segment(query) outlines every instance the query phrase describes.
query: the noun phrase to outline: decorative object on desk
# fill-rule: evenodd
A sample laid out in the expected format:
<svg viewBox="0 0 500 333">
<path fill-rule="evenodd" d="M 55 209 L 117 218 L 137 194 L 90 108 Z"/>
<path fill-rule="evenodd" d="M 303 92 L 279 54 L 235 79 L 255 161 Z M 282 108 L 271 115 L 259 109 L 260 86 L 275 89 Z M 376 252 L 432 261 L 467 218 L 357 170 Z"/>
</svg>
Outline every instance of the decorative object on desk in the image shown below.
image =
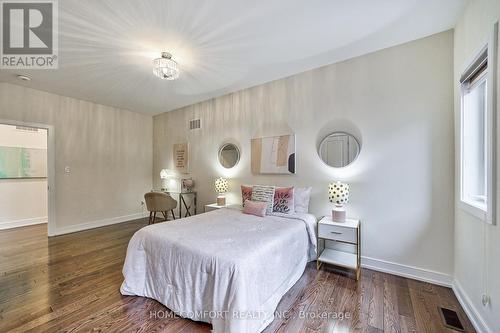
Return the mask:
<svg viewBox="0 0 500 333">
<path fill-rule="evenodd" d="M 191 178 L 187 179 L 182 179 L 181 181 L 182 187 L 182 191 L 185 192 L 191 192 L 193 189 L 195 184 L 193 179 Z"/>
<path fill-rule="evenodd" d="M 254 174 L 295 174 L 295 135 L 286 135 L 269 137 L 257 138 L 251 140 L 251 169 Z"/>
<path fill-rule="evenodd" d="M 349 189 L 350 189 L 349 185 L 338 181 L 329 184 L 329 201 L 335 204 L 335 208 L 332 211 L 332 220 L 336 222 L 345 222 L 346 216 L 346 212 L 344 206 L 344 204 L 348 202 L 349 198 Z"/>
<path fill-rule="evenodd" d="M 360 152 L 360 145 L 357 139 L 351 134 L 343 132 L 334 132 L 325 137 L 322 141 L 319 148 L 319 155 L 324 163 L 331 167 L 338 168 L 346 167 L 353 162 L 358 156 Z"/>
<path fill-rule="evenodd" d="M 221 206 L 225 206 L 226 204 L 226 199 L 224 195 L 224 193 L 228 192 L 228 180 L 222 177 L 221 177 L 215 180 L 215 191 L 220 194 L 217 198 L 217 205 Z"/>
<path fill-rule="evenodd" d="M 176 170 L 181 173 L 188 173 L 189 156 L 188 151 L 188 143 L 179 143 L 173 145 L 173 156 L 175 167 Z"/>
<path fill-rule="evenodd" d="M 224 168 L 228 169 L 232 168 L 238 164 L 240 157 L 240 151 L 238 147 L 234 144 L 230 143 L 226 143 L 221 146 L 218 153 L 218 158 L 219 162 Z"/>
</svg>

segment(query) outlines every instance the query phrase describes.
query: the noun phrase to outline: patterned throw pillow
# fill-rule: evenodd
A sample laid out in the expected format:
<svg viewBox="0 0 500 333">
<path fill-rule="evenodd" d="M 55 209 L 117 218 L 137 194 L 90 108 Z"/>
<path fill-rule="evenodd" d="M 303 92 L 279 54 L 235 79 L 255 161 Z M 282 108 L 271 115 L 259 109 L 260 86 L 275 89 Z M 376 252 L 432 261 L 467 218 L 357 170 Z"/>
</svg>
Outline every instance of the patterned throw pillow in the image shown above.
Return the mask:
<svg viewBox="0 0 500 333">
<path fill-rule="evenodd" d="M 252 188 L 252 193 L 251 200 L 254 201 L 262 201 L 267 203 L 267 207 L 266 212 L 268 214 L 272 213 L 273 209 L 274 199 L 275 187 L 273 186 L 268 186 L 254 185 Z"/>
<path fill-rule="evenodd" d="M 279 187 L 275 189 L 274 199 L 273 212 L 285 213 L 289 214 L 295 212 L 294 205 L 294 187 Z"/>
<path fill-rule="evenodd" d="M 242 200 L 242 205 L 244 208 L 246 200 L 251 200 L 252 196 L 252 188 L 251 186 L 247 186 L 243 185 L 241 186 Z"/>
</svg>

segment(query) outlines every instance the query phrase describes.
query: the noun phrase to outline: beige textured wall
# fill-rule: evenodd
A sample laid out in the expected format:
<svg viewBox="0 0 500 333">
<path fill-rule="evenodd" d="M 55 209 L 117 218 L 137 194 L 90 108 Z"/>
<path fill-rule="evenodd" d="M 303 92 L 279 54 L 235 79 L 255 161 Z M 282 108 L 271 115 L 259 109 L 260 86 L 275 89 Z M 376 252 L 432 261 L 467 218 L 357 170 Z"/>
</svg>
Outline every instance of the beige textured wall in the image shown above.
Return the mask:
<svg viewBox="0 0 500 333">
<path fill-rule="evenodd" d="M 56 190 L 56 230 L 68 230 L 79 225 L 90 225 L 108 219 L 124 218 L 143 212 L 140 203 L 145 192 L 151 189 L 152 151 L 152 117 L 128 111 L 5 83 L 0 83 L 0 119 L 40 123 L 53 125 L 55 130 Z M 64 170 L 67 165 L 71 171 L 68 175 Z"/>
<path fill-rule="evenodd" d="M 172 144 L 180 142 L 189 142 L 191 176 L 195 179 L 199 197 L 200 208 L 216 200 L 213 183 L 217 177 L 224 176 L 231 178 L 228 202 L 239 202 L 239 184 L 261 184 L 313 186 L 311 211 L 318 216 L 330 213 L 327 191 L 328 183 L 333 180 L 345 180 L 351 184 L 351 201 L 348 207 L 349 215 L 363 220 L 363 256 L 440 273 L 438 278 L 451 279 L 453 267 L 453 33 L 449 31 L 409 43 L 244 90 L 163 114 L 154 117 L 154 180 L 156 188 L 160 187 L 160 169 L 173 167 Z M 285 134 L 295 132 L 297 141 L 297 174 L 278 176 L 252 175 L 250 171 L 250 139 L 254 137 Z M 356 163 L 339 171 L 325 166 L 316 154 L 319 141 L 332 130 L 342 130 L 354 133 L 362 142 L 361 153 Z M 243 152 L 237 168 L 226 171 L 217 164 L 217 152 L 221 144 L 229 141 L 238 144 Z M 188 119 L 202 118 L 202 130 L 188 131 Z"/>
<path fill-rule="evenodd" d="M 459 126 L 460 104 L 459 78 L 466 65 L 487 42 L 492 32 L 494 22 L 500 20 L 500 0 L 471 0 L 468 4 L 455 29 L 455 71 L 454 82 L 455 94 L 456 154 L 457 158 L 455 166 L 456 174 L 456 199 L 457 205 L 455 213 L 455 277 L 459 287 L 462 291 L 472 307 L 472 312 L 477 313 L 478 322 L 485 332 L 500 332 L 500 223 L 497 209 L 497 225 L 493 226 L 485 223 L 461 209 L 458 205 L 460 183 L 459 177 Z M 486 307 L 482 305 L 481 297 L 483 293 L 491 296 L 491 303 Z M 496 100 L 500 102 L 500 84 L 497 84 Z M 500 193 L 497 182 L 497 207 L 500 207 Z M 500 119 L 497 106 L 497 132 L 500 127 Z M 497 175 L 500 175 L 500 163 L 497 163 Z M 497 78 L 500 78 L 500 67 L 498 65 Z M 500 66 L 500 58 L 496 61 Z M 499 150 L 497 145 L 497 155 Z"/>
</svg>

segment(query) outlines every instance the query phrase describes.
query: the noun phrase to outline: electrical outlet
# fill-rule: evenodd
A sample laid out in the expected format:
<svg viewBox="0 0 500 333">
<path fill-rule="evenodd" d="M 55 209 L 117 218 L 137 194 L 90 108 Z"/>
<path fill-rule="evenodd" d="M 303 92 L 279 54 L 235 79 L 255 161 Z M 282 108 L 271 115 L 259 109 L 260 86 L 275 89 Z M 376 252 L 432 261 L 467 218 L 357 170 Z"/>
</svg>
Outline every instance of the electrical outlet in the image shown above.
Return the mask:
<svg viewBox="0 0 500 333">
<path fill-rule="evenodd" d="M 490 298 L 487 294 L 483 294 L 482 297 L 482 302 L 483 306 L 487 306 L 490 302 Z"/>
</svg>

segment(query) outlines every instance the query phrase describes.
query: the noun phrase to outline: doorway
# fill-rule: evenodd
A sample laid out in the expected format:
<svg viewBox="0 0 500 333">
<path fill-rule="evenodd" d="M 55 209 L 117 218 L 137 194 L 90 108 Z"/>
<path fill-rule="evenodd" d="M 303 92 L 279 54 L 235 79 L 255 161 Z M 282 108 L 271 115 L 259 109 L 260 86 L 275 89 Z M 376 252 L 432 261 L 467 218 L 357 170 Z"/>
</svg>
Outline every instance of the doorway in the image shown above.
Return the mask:
<svg viewBox="0 0 500 333">
<path fill-rule="evenodd" d="M 4 120 L 0 120 L 0 195 L 3 199 L 0 203 L 0 230 L 46 223 L 48 236 L 53 235 L 54 217 L 54 144 L 54 131 L 52 126 L 43 124 Z"/>
</svg>

